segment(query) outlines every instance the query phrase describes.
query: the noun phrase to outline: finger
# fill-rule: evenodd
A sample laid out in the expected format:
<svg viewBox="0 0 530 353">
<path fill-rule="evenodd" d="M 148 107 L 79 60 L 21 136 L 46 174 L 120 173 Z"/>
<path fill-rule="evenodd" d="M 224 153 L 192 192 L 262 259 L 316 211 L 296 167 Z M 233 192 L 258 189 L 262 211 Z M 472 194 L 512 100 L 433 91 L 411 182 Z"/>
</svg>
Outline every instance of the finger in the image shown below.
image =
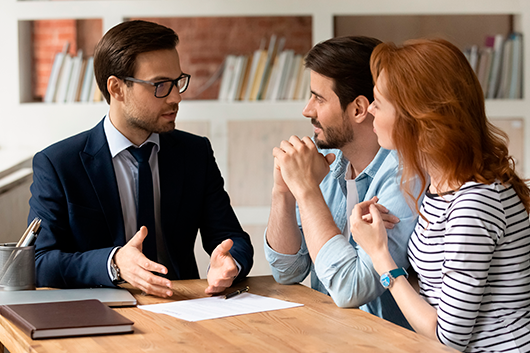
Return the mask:
<svg viewBox="0 0 530 353">
<path fill-rule="evenodd" d="M 302 141 L 298 136 L 294 135 L 293 135 L 289 138 L 289 142 L 294 146 L 299 145 L 303 142 Z"/>
<path fill-rule="evenodd" d="M 165 278 L 155 275 L 150 272 L 138 267 L 134 272 L 127 280 L 133 286 L 140 289 L 146 293 L 163 297 L 172 296 L 171 281 Z"/>
<path fill-rule="evenodd" d="M 210 285 L 205 289 L 205 293 L 208 294 L 216 294 L 224 291 L 224 290 L 229 287 L 219 287 Z"/>
<path fill-rule="evenodd" d="M 369 214 L 365 214 L 362 216 L 362 220 L 368 223 L 372 223 L 373 220 L 371 215 Z"/>
<path fill-rule="evenodd" d="M 215 248 L 212 254 L 212 258 L 214 256 L 227 255 L 227 254 L 232 247 L 233 246 L 233 242 L 231 239 L 227 239 L 225 240 Z"/>
<path fill-rule="evenodd" d="M 317 149 L 315 144 L 313 140 L 311 140 L 311 138 L 307 136 L 304 136 L 301 141 L 304 144 L 311 149 Z"/>
<path fill-rule="evenodd" d="M 383 221 L 385 222 L 383 222 L 386 229 L 393 229 L 395 226 L 395 224 L 391 222 Z"/>
<path fill-rule="evenodd" d="M 146 271 L 151 272 L 157 272 L 163 274 L 167 274 L 168 271 L 166 267 L 160 264 L 149 259 L 142 253 L 138 255 L 139 257 L 138 262 L 139 266 Z M 169 283 L 170 285 L 170 282 L 166 282 Z"/>
<path fill-rule="evenodd" d="M 374 224 L 383 223 L 383 221 L 381 215 L 381 214 L 377 208 L 374 204 L 373 204 L 369 206 L 369 211 L 372 216 L 373 222 Z"/>
<path fill-rule="evenodd" d="M 386 213 L 380 213 L 381 217 L 384 222 L 387 222 L 395 224 L 399 223 L 399 218 L 396 217 L 396 216 Z"/>
<path fill-rule="evenodd" d="M 171 287 L 157 285 L 145 281 L 141 281 L 138 285 L 134 286 L 140 289 L 147 294 L 165 298 L 167 297 L 171 297 L 173 294 Z"/>
<path fill-rule="evenodd" d="M 127 244 L 129 244 L 134 247 L 139 248 L 141 251 L 142 245 L 142 244 L 148 233 L 148 231 L 147 227 L 143 226 L 142 226 L 138 232 L 131 238 Z"/>
<path fill-rule="evenodd" d="M 333 153 L 330 153 L 326 155 L 325 158 L 328 163 L 328 165 L 330 165 L 335 161 L 336 157 L 337 156 Z"/>
<path fill-rule="evenodd" d="M 292 143 L 290 142 L 291 140 L 288 141 L 284 140 L 280 143 L 280 149 L 282 149 L 285 153 L 289 153 L 295 150 Z"/>
<path fill-rule="evenodd" d="M 222 279 L 218 279 L 214 281 L 213 281 L 209 279 L 208 281 L 209 287 L 208 287 L 210 291 L 217 292 L 224 290 L 226 288 L 230 287 L 233 283 L 234 277 L 236 276 L 231 276 L 230 278 Z"/>
<path fill-rule="evenodd" d="M 374 204 L 374 202 L 373 197 L 372 199 L 358 203 L 356 206 L 357 207 L 358 205 L 360 209 L 362 214 L 366 214 L 370 211 L 368 211 L 368 207 L 373 204 Z"/>
<path fill-rule="evenodd" d="M 285 155 L 285 151 L 282 148 L 278 147 L 274 147 L 273 150 L 273 156 L 276 158 L 280 157 L 284 155 Z"/>
<path fill-rule="evenodd" d="M 386 207 L 381 204 L 375 203 L 375 205 L 378 209 L 380 212 L 384 213 L 388 213 L 389 211 Z"/>
</svg>

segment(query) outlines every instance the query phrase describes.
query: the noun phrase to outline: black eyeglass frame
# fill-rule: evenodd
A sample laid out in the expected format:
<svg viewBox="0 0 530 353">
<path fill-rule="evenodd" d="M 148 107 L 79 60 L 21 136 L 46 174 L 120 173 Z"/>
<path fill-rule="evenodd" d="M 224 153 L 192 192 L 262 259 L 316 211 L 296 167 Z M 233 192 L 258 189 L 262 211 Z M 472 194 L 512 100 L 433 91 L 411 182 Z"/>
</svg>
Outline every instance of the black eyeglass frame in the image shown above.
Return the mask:
<svg viewBox="0 0 530 353">
<path fill-rule="evenodd" d="M 177 79 L 173 80 L 167 80 L 155 82 L 147 81 L 138 79 L 131 77 L 126 77 L 122 79 L 125 81 L 129 81 L 139 83 L 143 83 L 151 85 L 155 87 L 154 96 L 157 98 L 164 98 L 168 96 L 171 92 L 174 86 L 178 86 L 178 82 L 183 79 L 186 79 L 186 85 L 178 90 L 180 94 L 185 92 L 189 86 L 189 83 L 191 78 L 191 74 L 182 73 Z M 169 89 L 167 94 L 160 96 L 156 94 L 160 85 L 171 81 L 171 86 Z"/>
</svg>

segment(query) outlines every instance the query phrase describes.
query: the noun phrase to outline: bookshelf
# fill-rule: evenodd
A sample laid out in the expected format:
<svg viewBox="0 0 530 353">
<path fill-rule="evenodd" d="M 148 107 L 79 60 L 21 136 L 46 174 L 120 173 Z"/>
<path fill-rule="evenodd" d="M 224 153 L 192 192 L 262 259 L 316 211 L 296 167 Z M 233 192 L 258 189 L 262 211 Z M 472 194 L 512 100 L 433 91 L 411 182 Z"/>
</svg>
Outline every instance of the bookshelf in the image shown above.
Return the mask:
<svg viewBox="0 0 530 353">
<path fill-rule="evenodd" d="M 3 0 L 0 16 L 0 29 L 3 34 L 3 54 L 0 59 L 3 69 L 3 83 L 0 87 L 0 102 L 3 108 L 0 118 L 0 149 L 5 151 L 23 149 L 35 152 L 56 141 L 94 126 L 108 112 L 106 103 L 72 103 L 60 104 L 26 103 L 31 92 L 31 61 L 27 55 L 30 45 L 27 25 L 28 21 L 54 19 L 101 19 L 103 32 L 125 19 L 170 17 L 311 16 L 311 36 L 313 44 L 334 36 L 337 16 L 419 16 L 506 15 L 513 16 L 513 30 L 523 33 L 524 65 L 524 98 L 515 100 L 487 100 L 486 109 L 489 117 L 499 120 L 520 119 L 523 137 L 530 136 L 530 44 L 530 2 L 525 0 L 448 0 L 436 1 L 414 0 L 331 0 L 324 2 L 316 0 L 244 0 L 200 0 L 194 1 L 172 0 L 65 0 L 61 1 Z M 305 101 L 220 102 L 216 100 L 183 100 L 177 119 L 177 127 L 209 136 L 211 140 L 233 204 L 244 228 L 251 233 L 256 250 L 256 265 L 253 274 L 268 274 L 269 269 L 262 255 L 262 237 L 268 217 L 272 179 L 272 147 L 292 134 L 311 134 L 311 125 L 301 114 Z M 525 177 L 530 177 L 530 138 L 522 138 L 522 163 Z M 249 136 L 245 139 L 233 139 L 241 135 Z"/>
</svg>

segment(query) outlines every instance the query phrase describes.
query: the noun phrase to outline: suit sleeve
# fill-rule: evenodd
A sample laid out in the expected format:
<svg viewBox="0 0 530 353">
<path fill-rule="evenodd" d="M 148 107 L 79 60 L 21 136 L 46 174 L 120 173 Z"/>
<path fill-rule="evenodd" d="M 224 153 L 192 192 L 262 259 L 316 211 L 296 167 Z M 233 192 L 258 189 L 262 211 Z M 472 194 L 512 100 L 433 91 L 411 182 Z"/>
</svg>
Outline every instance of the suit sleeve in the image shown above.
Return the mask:
<svg viewBox="0 0 530 353">
<path fill-rule="evenodd" d="M 83 249 L 89 249 L 91 244 L 90 233 L 95 230 L 90 227 L 95 227 L 98 223 L 92 220 L 103 217 L 99 211 L 68 203 L 66 185 L 68 181 L 61 177 L 55 165 L 44 152 L 40 152 L 33 158 L 33 183 L 31 187 L 30 211 L 28 222 L 37 217 L 42 218 L 41 229 L 36 241 L 36 283 L 38 287 L 43 286 L 61 288 L 106 286 L 114 286 L 109 277 L 107 269 L 107 259 L 114 246 L 84 251 Z M 84 229 L 86 233 L 77 235 L 72 229 L 71 218 L 84 217 L 84 223 L 75 225 L 77 229 Z"/>
<path fill-rule="evenodd" d="M 215 248 L 219 244 L 226 239 L 232 239 L 234 244 L 230 252 L 233 257 L 241 266 L 241 270 L 236 280 L 240 280 L 247 276 L 253 264 L 253 257 L 254 251 L 248 234 L 244 232 L 238 220 L 230 203 L 229 197 L 224 188 L 224 182 L 214 157 L 213 151 L 210 143 L 208 139 L 204 138 L 207 145 L 207 153 L 206 160 L 207 166 L 206 171 L 207 175 L 205 189 L 206 187 L 205 198 L 203 204 L 204 211 L 201 220 L 200 230 L 204 249 L 210 254 Z"/>
</svg>

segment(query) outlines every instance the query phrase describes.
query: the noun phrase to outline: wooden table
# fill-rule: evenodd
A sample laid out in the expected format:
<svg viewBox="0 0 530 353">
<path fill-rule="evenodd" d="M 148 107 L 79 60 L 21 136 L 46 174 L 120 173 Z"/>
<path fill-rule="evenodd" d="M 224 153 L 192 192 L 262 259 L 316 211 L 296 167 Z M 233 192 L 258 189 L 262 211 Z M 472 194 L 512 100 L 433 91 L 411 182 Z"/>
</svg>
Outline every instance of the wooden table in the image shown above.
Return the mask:
<svg viewBox="0 0 530 353">
<path fill-rule="evenodd" d="M 342 309 L 337 307 L 330 297 L 301 285 L 278 285 L 271 276 L 250 277 L 235 287 L 249 286 L 252 293 L 305 304 L 301 307 L 195 322 L 189 322 L 161 314 L 157 314 L 132 307 L 114 309 L 135 322 L 133 334 L 96 336 L 56 339 L 32 340 L 9 321 L 0 316 L 0 341 L 11 353 L 26 352 L 179 352 L 239 352 L 243 353 L 300 352 L 456 352 L 448 347 L 357 309 Z M 137 290 L 128 288 L 135 296 L 140 304 L 150 304 L 205 297 L 204 290 L 207 285 L 205 280 L 173 281 L 174 296 L 169 299 L 144 296 Z"/>
</svg>

